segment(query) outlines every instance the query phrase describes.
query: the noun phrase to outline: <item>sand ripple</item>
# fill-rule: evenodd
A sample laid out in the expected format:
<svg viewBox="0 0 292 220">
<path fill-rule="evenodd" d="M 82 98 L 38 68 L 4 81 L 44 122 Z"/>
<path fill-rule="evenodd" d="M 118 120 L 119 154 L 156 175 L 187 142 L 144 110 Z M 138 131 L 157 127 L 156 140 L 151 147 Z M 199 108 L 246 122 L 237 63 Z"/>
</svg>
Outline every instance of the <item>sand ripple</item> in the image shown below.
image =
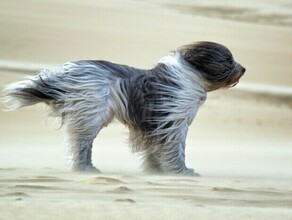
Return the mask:
<svg viewBox="0 0 292 220">
<path fill-rule="evenodd" d="M 105 214 L 103 219 L 108 219 L 107 214 L 124 212 L 128 213 L 136 213 L 137 209 L 141 210 L 137 213 L 146 213 L 150 214 L 153 210 L 161 210 L 154 215 L 157 216 L 170 212 L 174 215 L 178 213 L 184 213 L 187 209 L 189 214 L 200 211 L 233 209 L 244 210 L 256 209 L 261 211 L 268 208 L 283 211 L 285 217 L 292 213 L 292 194 L 290 185 L 285 181 L 275 180 L 271 186 L 271 180 L 262 181 L 242 179 L 214 178 L 210 179 L 205 177 L 195 178 L 192 177 L 125 175 L 89 176 L 84 181 L 84 174 L 77 173 L 63 172 L 51 169 L 49 175 L 42 175 L 48 170 L 28 171 L 33 174 L 29 176 L 23 176 L 23 170 L 19 169 L 14 170 L 2 171 L 0 201 L 0 212 L 10 216 L 7 207 L 22 214 L 29 212 L 33 213 L 41 211 L 41 217 L 45 213 L 55 213 L 59 210 L 73 210 L 65 214 L 72 219 L 80 215 L 80 210 L 84 210 L 94 216 L 96 212 Z M 186 216 L 185 219 L 192 219 L 191 216 Z M 181 211 L 174 211 L 169 208 L 173 208 Z M 20 204 L 24 209 L 19 209 Z M 3 178 L 3 176 L 9 176 L 9 178 Z"/>
<path fill-rule="evenodd" d="M 132 199 L 117 199 L 114 201 L 119 202 L 133 203 L 137 203 Z"/>
<path fill-rule="evenodd" d="M 93 184 L 115 184 L 124 183 L 124 182 L 118 179 L 107 177 L 93 177 L 95 178 L 91 178 L 87 180 L 86 179 L 86 183 Z"/>
</svg>

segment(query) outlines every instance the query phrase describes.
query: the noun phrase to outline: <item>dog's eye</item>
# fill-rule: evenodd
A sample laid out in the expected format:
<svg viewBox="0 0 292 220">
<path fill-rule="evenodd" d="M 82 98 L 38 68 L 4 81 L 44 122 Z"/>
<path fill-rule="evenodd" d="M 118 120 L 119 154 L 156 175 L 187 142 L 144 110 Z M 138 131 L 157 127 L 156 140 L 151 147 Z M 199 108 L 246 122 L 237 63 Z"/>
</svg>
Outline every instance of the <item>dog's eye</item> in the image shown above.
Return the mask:
<svg viewBox="0 0 292 220">
<path fill-rule="evenodd" d="M 228 58 L 224 61 L 229 65 L 232 66 L 234 64 L 234 60 L 232 58 Z"/>
<path fill-rule="evenodd" d="M 225 59 L 227 60 L 223 61 L 224 66 L 229 69 L 232 69 L 233 68 L 235 63 L 233 59 Z"/>
</svg>

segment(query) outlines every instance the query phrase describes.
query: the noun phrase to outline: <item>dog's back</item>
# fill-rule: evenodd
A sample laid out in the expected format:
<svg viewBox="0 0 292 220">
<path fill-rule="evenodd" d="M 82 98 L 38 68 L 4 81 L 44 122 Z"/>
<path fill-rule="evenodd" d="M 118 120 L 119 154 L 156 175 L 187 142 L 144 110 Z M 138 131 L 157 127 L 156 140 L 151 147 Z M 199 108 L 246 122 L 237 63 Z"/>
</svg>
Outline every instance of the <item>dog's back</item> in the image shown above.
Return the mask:
<svg viewBox="0 0 292 220">
<path fill-rule="evenodd" d="M 62 114 L 55 112 L 61 107 L 59 106 L 74 100 L 74 105 L 77 105 L 78 100 L 86 100 L 91 99 L 95 102 L 101 101 L 107 93 L 108 85 L 113 83 L 116 80 L 128 78 L 136 72 L 143 71 L 125 65 L 121 65 L 105 61 L 99 61 L 84 60 L 69 62 L 51 69 L 42 70 L 39 74 L 25 78 L 25 80 L 7 85 L 4 91 L 2 100 L 0 100 L 6 104 L 8 110 L 14 110 L 19 108 L 36 104 L 42 102 L 46 103 L 55 111 L 53 115 L 62 116 Z"/>
</svg>

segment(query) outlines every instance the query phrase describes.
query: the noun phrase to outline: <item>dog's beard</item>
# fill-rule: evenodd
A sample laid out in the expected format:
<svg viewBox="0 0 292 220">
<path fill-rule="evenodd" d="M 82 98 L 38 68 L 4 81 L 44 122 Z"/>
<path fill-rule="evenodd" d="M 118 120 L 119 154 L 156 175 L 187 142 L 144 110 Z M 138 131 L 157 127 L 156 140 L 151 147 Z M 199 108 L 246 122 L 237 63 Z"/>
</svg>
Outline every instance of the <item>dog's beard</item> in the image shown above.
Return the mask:
<svg viewBox="0 0 292 220">
<path fill-rule="evenodd" d="M 226 87 L 228 88 L 232 88 L 236 86 L 239 82 L 241 78 L 244 74 L 245 69 L 238 64 L 237 63 L 236 67 L 233 72 L 235 72 L 231 75 L 233 76 L 232 79 L 232 80 L 229 86 Z"/>
<path fill-rule="evenodd" d="M 244 73 L 244 68 L 241 67 L 241 65 L 236 63 L 232 70 L 227 71 L 219 77 L 217 81 L 213 79 L 213 82 L 210 82 L 208 83 L 209 87 L 208 91 L 211 91 L 219 89 L 227 89 L 235 87 L 239 82 Z M 206 80 L 207 82 L 209 81 L 207 80 Z"/>
<path fill-rule="evenodd" d="M 229 86 L 229 88 L 232 88 L 236 86 L 239 82 L 240 81 L 238 81 L 234 83 Z"/>
<path fill-rule="evenodd" d="M 236 86 L 239 82 L 240 79 L 242 75 L 240 75 L 240 76 L 235 78 L 234 82 L 233 82 L 226 88 L 232 88 Z"/>
</svg>

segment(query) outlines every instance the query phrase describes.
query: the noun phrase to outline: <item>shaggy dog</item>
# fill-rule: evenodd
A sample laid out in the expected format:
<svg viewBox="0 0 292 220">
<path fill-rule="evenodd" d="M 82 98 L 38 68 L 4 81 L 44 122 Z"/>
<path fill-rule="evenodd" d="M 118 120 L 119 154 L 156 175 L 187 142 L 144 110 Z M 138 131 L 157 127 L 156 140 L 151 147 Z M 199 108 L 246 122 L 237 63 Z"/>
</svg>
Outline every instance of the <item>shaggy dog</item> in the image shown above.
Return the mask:
<svg viewBox="0 0 292 220">
<path fill-rule="evenodd" d="M 199 108 L 205 101 L 208 92 L 222 88 L 229 88 L 235 86 L 246 70 L 233 59 L 231 52 L 225 46 L 211 42 L 199 42 L 188 45 L 179 48 L 160 60 L 154 68 L 145 70 L 99 60 L 87 60 L 68 62 L 53 69 L 41 71 L 38 75 L 31 76 L 25 80 L 8 85 L 5 89 L 3 100 L 8 105 L 8 109 L 12 110 L 42 102 L 48 105 L 52 116 L 60 117 L 65 127 L 65 143 L 68 149 L 69 161 L 72 169 L 78 171 L 99 171 L 93 165 L 91 159 L 93 141 L 101 129 L 105 127 L 115 118 L 127 126 L 130 131 L 130 143 L 134 152 L 140 152 L 143 156 L 145 171 L 172 174 L 196 175 L 193 169 L 187 168 L 185 164 L 185 142 L 189 126 L 192 122 Z"/>
</svg>

